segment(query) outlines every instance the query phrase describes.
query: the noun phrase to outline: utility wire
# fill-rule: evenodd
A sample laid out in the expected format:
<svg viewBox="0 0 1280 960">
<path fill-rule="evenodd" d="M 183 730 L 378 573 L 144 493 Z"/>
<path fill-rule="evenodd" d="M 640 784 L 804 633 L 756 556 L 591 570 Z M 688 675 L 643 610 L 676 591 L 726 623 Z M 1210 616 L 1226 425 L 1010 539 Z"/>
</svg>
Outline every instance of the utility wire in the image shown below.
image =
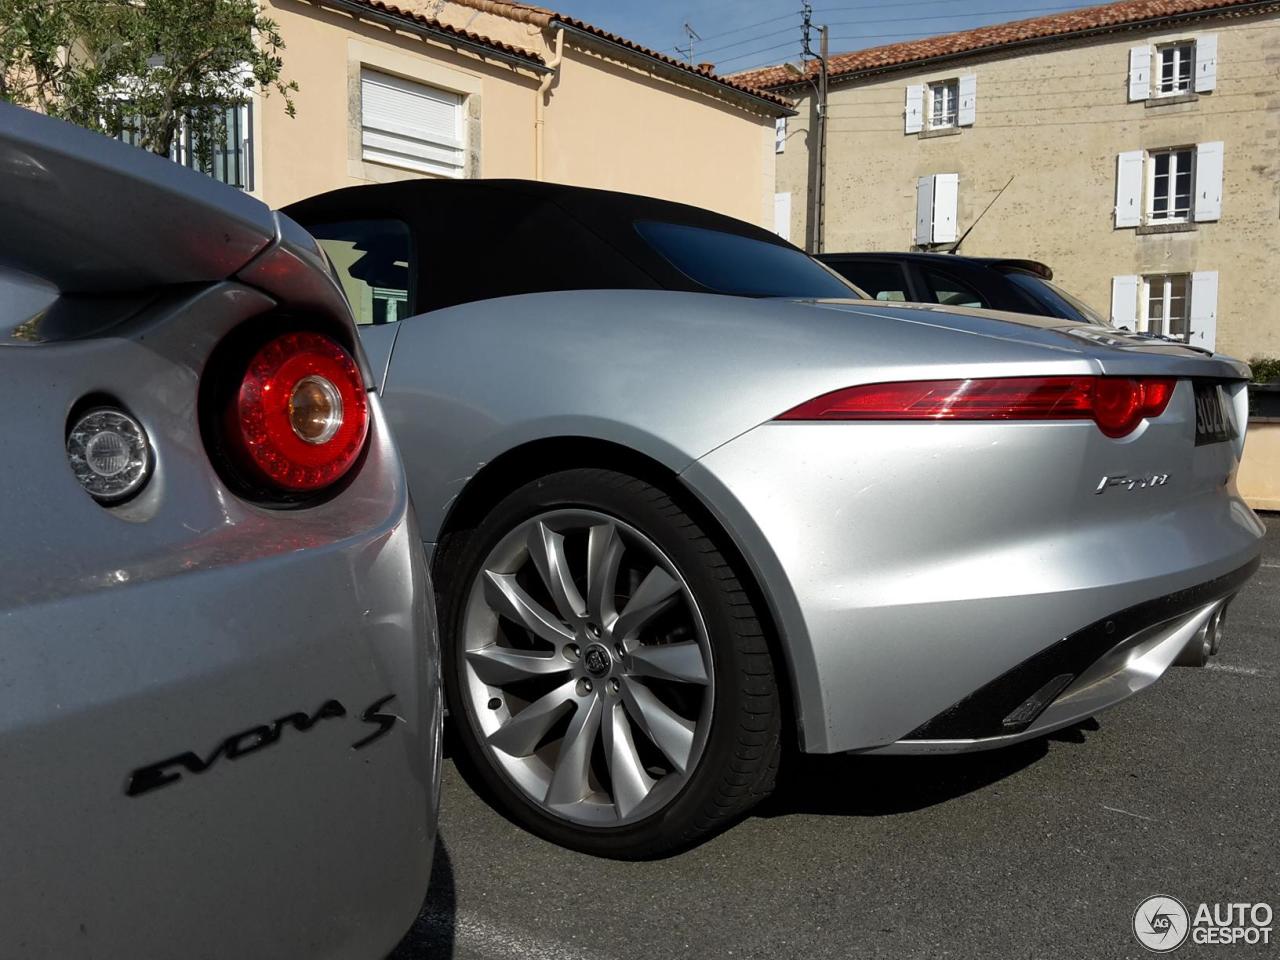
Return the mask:
<svg viewBox="0 0 1280 960">
<path fill-rule="evenodd" d="M 779 29 L 767 33 L 722 45 L 701 50 L 701 55 L 706 55 L 760 41 L 783 35 L 785 33 L 791 33 L 795 31 L 788 29 Z"/>
<path fill-rule="evenodd" d="M 750 24 L 748 24 L 715 34 L 711 34 L 704 38 L 704 42 L 707 42 L 731 35 L 750 29 L 771 24 L 794 17 L 799 17 L 799 11 L 795 11 L 781 16 Z"/>
<path fill-rule="evenodd" d="M 717 66 L 730 62 L 784 48 L 800 47 L 800 41 L 796 39 L 758 50 L 736 55 L 736 56 L 722 59 L 718 61 Z"/>
</svg>

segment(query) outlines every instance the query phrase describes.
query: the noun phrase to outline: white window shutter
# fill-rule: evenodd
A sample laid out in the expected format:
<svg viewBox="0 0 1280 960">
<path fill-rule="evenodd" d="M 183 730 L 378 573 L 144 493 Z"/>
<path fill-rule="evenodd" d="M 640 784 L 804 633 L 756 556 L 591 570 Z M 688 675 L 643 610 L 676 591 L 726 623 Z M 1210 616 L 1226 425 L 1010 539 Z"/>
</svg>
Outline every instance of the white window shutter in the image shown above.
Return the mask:
<svg viewBox="0 0 1280 960">
<path fill-rule="evenodd" d="M 937 243 L 954 242 L 957 238 L 958 174 L 936 174 L 934 178 L 933 217 L 933 241 Z"/>
<path fill-rule="evenodd" d="M 1194 87 L 1195 92 L 1208 92 L 1214 90 L 1216 83 L 1217 51 L 1217 34 L 1212 34 L 1197 37 L 1195 44 Z"/>
<path fill-rule="evenodd" d="M 1196 149 L 1195 190 L 1193 218 L 1196 222 L 1215 221 L 1220 219 L 1221 213 L 1223 169 L 1223 142 L 1216 141 L 1198 144 Z"/>
<path fill-rule="evenodd" d="M 774 200 L 774 232 L 784 240 L 790 241 L 791 215 L 791 192 L 786 192 L 775 193 Z"/>
<path fill-rule="evenodd" d="M 969 126 L 974 125 L 976 118 L 976 75 L 961 75 L 958 84 L 959 103 L 958 108 L 958 126 Z"/>
<path fill-rule="evenodd" d="M 932 242 L 933 232 L 934 176 L 928 176 L 917 179 L 917 204 L 914 242 L 918 245 L 925 245 Z"/>
<path fill-rule="evenodd" d="M 784 154 L 787 134 L 787 117 L 776 118 L 775 125 L 775 154 Z"/>
<path fill-rule="evenodd" d="M 922 130 L 923 122 L 924 86 L 920 84 L 910 85 L 906 88 L 905 134 L 918 133 Z"/>
<path fill-rule="evenodd" d="M 1149 98 L 1151 87 L 1150 73 L 1151 63 L 1151 48 L 1147 45 L 1130 48 L 1129 61 L 1129 76 L 1128 97 L 1129 101 L 1142 101 Z"/>
<path fill-rule="evenodd" d="M 1144 151 L 1129 151 L 1118 154 L 1115 217 L 1115 226 L 1119 228 L 1139 226 L 1141 222 Z"/>
<path fill-rule="evenodd" d="M 1123 327 L 1133 330 L 1137 330 L 1137 308 L 1140 279 L 1137 275 L 1122 275 L 1112 277 L 1111 321 L 1117 327 Z"/>
<path fill-rule="evenodd" d="M 1189 332 L 1189 341 L 1191 345 L 1211 350 L 1216 350 L 1216 336 L 1218 275 L 1216 271 L 1194 272 L 1191 277 Z"/>
</svg>

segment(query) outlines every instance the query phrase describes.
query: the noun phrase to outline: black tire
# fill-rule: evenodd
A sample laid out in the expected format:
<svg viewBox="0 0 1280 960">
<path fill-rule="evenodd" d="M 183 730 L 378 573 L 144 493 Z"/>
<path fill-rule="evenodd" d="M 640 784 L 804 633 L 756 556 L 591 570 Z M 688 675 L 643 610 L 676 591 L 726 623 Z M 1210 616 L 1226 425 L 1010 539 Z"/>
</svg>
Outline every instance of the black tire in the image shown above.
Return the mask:
<svg viewBox="0 0 1280 960">
<path fill-rule="evenodd" d="M 508 818 L 554 843 L 590 854 L 619 859 L 648 859 L 685 849 L 733 822 L 772 791 L 781 750 L 781 714 L 774 666 L 760 618 L 738 573 L 715 542 L 720 531 L 707 532 L 666 491 L 635 477 L 605 469 L 571 469 L 533 480 L 503 498 L 474 528 L 456 531 L 442 542 L 435 567 L 443 653 L 444 683 L 462 771 Z M 482 746 L 479 727 L 465 690 L 460 652 L 463 619 L 471 587 L 490 551 L 508 532 L 545 511 L 562 508 L 585 509 L 610 515 L 638 530 L 663 551 L 680 572 L 701 611 L 711 649 L 715 689 L 710 725 L 700 758 L 681 789 L 663 808 L 637 822 L 601 827 L 569 822 L 541 808 L 516 786 Z"/>
</svg>

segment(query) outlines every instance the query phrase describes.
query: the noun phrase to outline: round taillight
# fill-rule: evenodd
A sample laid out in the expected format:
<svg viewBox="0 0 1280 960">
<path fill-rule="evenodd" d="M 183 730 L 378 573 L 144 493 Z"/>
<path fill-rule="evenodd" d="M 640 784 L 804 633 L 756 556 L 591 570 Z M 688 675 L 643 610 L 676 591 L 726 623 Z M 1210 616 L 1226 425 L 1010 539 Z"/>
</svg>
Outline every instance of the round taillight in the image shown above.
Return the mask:
<svg viewBox="0 0 1280 960">
<path fill-rule="evenodd" d="M 1121 377 L 1104 377 L 1094 380 L 1094 420 L 1105 435 L 1115 438 L 1125 436 L 1134 430 L 1143 417 L 1143 387 L 1137 380 Z"/>
<path fill-rule="evenodd" d="M 369 417 L 366 390 L 361 374 L 350 354 L 332 339 L 316 333 L 298 332 L 278 336 L 261 347 L 251 358 L 228 414 L 227 432 L 245 467 L 258 480 L 289 493 L 314 493 L 341 479 L 358 459 L 368 433 Z"/>
</svg>

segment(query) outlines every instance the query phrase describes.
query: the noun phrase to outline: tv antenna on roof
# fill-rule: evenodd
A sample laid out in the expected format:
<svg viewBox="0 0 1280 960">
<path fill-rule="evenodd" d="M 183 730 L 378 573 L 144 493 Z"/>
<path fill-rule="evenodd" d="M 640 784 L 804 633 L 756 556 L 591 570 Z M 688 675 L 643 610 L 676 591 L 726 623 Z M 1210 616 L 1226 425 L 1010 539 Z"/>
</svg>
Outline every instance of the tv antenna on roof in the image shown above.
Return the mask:
<svg viewBox="0 0 1280 960">
<path fill-rule="evenodd" d="M 686 57 L 687 61 L 692 64 L 694 61 L 694 51 L 695 41 L 703 40 L 690 23 L 686 22 L 682 26 L 687 39 L 687 46 L 683 47 L 675 46 L 676 51 Z"/>
</svg>

